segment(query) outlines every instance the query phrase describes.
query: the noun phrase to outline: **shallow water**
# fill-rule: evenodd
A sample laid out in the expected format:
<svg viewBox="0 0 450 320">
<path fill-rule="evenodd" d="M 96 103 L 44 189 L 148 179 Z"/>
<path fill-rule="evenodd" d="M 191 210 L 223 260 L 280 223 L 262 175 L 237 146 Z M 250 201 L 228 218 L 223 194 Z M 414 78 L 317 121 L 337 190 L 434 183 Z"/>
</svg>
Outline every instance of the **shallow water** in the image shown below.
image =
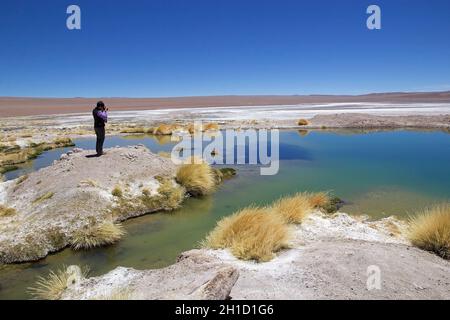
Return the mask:
<svg viewBox="0 0 450 320">
<path fill-rule="evenodd" d="M 309 133 L 283 130 L 280 134 L 280 172 L 274 176 L 260 176 L 258 166 L 238 166 L 238 177 L 228 181 L 212 196 L 202 199 L 188 199 L 180 209 L 172 213 L 157 213 L 130 220 L 124 223 L 128 233 L 124 240 L 113 246 L 86 251 L 77 252 L 67 249 L 37 262 L 0 267 L 0 299 L 27 298 L 26 288 L 32 285 L 38 275 L 46 275 L 50 269 L 55 269 L 63 265 L 77 264 L 90 266 L 92 275 L 104 274 L 119 265 L 141 269 L 164 267 L 172 263 L 180 252 L 194 248 L 221 217 L 228 215 L 237 209 L 252 203 L 265 204 L 283 195 L 301 191 L 312 191 L 329 190 L 348 202 L 341 211 L 356 214 L 367 214 L 375 218 L 391 215 L 404 217 L 432 204 L 450 199 L 450 135 L 442 132 L 395 131 L 366 133 L 356 132 L 332 132 L 314 131 Z M 153 151 L 170 151 L 174 143 L 166 143 L 147 136 L 130 136 L 126 137 L 107 137 L 106 147 L 130 145 L 143 143 Z M 44 154 L 29 166 L 7 174 L 9 179 L 50 164 L 66 150 L 54 150 Z M 94 139 L 80 139 L 75 142 L 78 147 L 88 149 L 94 146 Z"/>
</svg>

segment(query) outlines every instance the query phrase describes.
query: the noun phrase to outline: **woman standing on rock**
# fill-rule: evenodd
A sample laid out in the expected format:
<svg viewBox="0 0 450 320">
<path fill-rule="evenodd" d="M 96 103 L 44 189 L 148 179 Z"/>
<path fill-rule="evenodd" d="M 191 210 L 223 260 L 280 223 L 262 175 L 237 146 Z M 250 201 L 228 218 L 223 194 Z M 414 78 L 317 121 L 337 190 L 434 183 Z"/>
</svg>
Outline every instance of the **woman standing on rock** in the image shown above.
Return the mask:
<svg viewBox="0 0 450 320">
<path fill-rule="evenodd" d="M 104 154 L 103 151 L 103 145 L 105 138 L 105 123 L 107 123 L 107 112 L 108 110 L 103 102 L 104 101 L 99 101 L 93 111 L 94 123 L 94 127 L 97 139 L 96 142 L 96 148 L 97 156 L 100 156 Z"/>
</svg>

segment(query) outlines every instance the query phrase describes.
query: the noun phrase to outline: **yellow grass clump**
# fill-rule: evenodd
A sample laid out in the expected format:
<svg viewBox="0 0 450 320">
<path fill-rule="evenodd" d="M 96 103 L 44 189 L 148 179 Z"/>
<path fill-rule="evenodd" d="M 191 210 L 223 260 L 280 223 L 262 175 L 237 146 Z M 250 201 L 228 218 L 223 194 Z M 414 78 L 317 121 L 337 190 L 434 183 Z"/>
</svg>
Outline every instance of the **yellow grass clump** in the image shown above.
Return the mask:
<svg viewBox="0 0 450 320">
<path fill-rule="evenodd" d="M 158 135 L 171 135 L 172 133 L 176 128 L 175 126 L 167 124 L 162 124 L 160 125 L 154 129 L 153 134 Z"/>
<path fill-rule="evenodd" d="M 33 204 L 37 204 L 49 199 L 51 199 L 54 195 L 54 193 L 52 192 L 48 192 L 36 198 L 33 202 Z"/>
<path fill-rule="evenodd" d="M 297 193 L 296 195 L 281 198 L 273 203 L 272 208 L 273 212 L 281 217 L 285 223 L 290 223 L 297 224 L 301 223 L 306 216 L 315 208 L 311 200 L 311 195 L 307 193 Z"/>
<path fill-rule="evenodd" d="M 164 179 L 160 184 L 158 191 L 158 197 L 161 208 L 168 211 L 176 209 L 180 207 L 184 199 L 185 195 L 185 189 L 169 179 Z"/>
<path fill-rule="evenodd" d="M 298 125 L 300 126 L 304 126 L 309 124 L 308 120 L 304 119 L 300 119 L 299 121 L 298 119 Z"/>
<path fill-rule="evenodd" d="M 189 162 L 180 166 L 177 171 L 176 176 L 176 181 L 180 184 L 185 188 L 187 192 L 193 196 L 201 196 L 206 195 L 212 193 L 215 189 L 216 184 L 216 180 L 214 171 L 209 164 L 199 159 L 190 158 L 192 159 Z"/>
<path fill-rule="evenodd" d="M 410 219 L 409 226 L 408 237 L 413 245 L 421 249 L 433 252 L 445 259 L 450 259 L 450 203 L 445 203 L 426 210 Z"/>
<path fill-rule="evenodd" d="M 15 215 L 18 212 L 13 208 L 8 207 L 1 205 L 0 205 L 0 217 L 7 217 Z"/>
<path fill-rule="evenodd" d="M 57 137 L 53 142 L 56 146 L 54 147 L 67 146 L 73 146 L 74 144 L 73 142 L 70 138 L 66 137 Z"/>
<path fill-rule="evenodd" d="M 141 203 L 139 211 L 147 211 L 151 212 L 155 210 L 160 210 L 171 211 L 179 208 L 184 199 L 185 195 L 185 189 L 177 184 L 171 179 L 164 178 L 160 180 L 160 185 L 158 189 L 158 193 L 152 196 L 150 190 L 146 189 L 142 189 L 142 195 L 139 199 Z"/>
<path fill-rule="evenodd" d="M 114 223 L 110 221 L 107 221 L 100 224 L 92 226 L 89 226 L 83 229 L 77 231 L 73 236 L 70 242 L 73 249 L 77 250 L 82 249 L 88 249 L 101 246 L 112 244 L 118 241 L 125 235 L 125 231 L 121 224 Z"/>
<path fill-rule="evenodd" d="M 120 186 L 116 185 L 111 192 L 111 194 L 115 197 L 119 197 L 119 198 L 123 196 L 123 192 Z"/>
<path fill-rule="evenodd" d="M 31 295 L 36 299 L 43 300 L 56 300 L 60 299 L 62 294 L 66 290 L 73 280 L 73 273 L 71 273 L 69 269 L 63 266 L 63 268 L 55 271 L 51 271 L 47 277 L 39 277 L 36 283 L 36 287 L 29 288 L 28 290 Z M 82 277 L 86 277 L 89 272 L 89 268 L 80 268 Z"/>
<path fill-rule="evenodd" d="M 229 248 L 234 256 L 240 259 L 247 260 L 255 260 L 259 262 L 268 261 L 272 259 L 275 252 L 287 247 L 290 236 L 289 232 L 289 228 L 278 215 L 271 214 L 267 208 L 252 207 L 248 207 L 230 216 L 226 217 L 219 221 L 215 229 L 208 235 L 203 244 L 204 246 L 216 249 L 225 248 Z"/>
<path fill-rule="evenodd" d="M 145 128 L 141 127 L 130 127 L 126 128 L 122 128 L 120 131 L 120 133 L 129 134 L 143 134 L 147 133 L 147 130 Z"/>
<path fill-rule="evenodd" d="M 327 206 L 330 202 L 330 197 L 328 193 L 326 192 L 315 192 L 317 193 L 306 194 L 309 198 L 309 200 L 311 204 L 314 208 L 323 208 Z"/>
<path fill-rule="evenodd" d="M 187 127 L 187 132 L 188 130 L 189 134 L 194 134 L 196 132 L 196 128 L 193 124 L 189 124 Z"/>
<path fill-rule="evenodd" d="M 219 125 L 215 123 L 208 123 L 203 126 L 203 131 L 215 131 L 219 130 Z"/>
<path fill-rule="evenodd" d="M 22 175 L 24 176 L 19 176 L 21 177 L 17 178 L 16 183 L 16 185 L 20 185 L 22 183 L 26 180 L 28 179 L 28 175 Z"/>
</svg>

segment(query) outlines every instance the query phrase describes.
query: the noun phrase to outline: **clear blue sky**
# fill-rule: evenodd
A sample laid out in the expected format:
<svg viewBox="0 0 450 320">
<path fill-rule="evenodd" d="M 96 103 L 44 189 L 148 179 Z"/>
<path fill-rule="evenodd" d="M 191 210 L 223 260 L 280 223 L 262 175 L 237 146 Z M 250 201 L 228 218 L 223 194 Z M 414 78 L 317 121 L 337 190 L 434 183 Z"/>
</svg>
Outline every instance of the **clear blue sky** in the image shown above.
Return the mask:
<svg viewBox="0 0 450 320">
<path fill-rule="evenodd" d="M 450 90 L 450 0 L 404 0 L 372 1 L 358 0 L 272 1 L 218 0 L 130 0 L 126 1 L 96 0 L 38 0 L 1 0 L 0 8 L 0 96 L 97 97 L 139 97 L 240 94 L 330 94 L 393 91 L 423 91 Z M 71 4 L 80 5 L 82 13 L 82 31 L 69 31 L 66 27 L 66 7 Z M 366 27 L 366 7 L 371 4 L 378 4 L 382 10 L 382 30 L 369 31 Z"/>
</svg>

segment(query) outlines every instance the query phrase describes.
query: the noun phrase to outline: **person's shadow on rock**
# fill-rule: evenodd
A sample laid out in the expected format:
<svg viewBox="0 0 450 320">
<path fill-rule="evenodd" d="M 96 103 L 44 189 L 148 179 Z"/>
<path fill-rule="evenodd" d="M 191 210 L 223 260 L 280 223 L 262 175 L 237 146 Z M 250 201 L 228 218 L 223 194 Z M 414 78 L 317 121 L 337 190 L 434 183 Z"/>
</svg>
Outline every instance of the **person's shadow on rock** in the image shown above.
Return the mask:
<svg viewBox="0 0 450 320">
<path fill-rule="evenodd" d="M 97 154 L 89 154 L 91 155 L 87 155 L 84 157 L 89 158 L 99 157 L 99 155 Z"/>
</svg>

